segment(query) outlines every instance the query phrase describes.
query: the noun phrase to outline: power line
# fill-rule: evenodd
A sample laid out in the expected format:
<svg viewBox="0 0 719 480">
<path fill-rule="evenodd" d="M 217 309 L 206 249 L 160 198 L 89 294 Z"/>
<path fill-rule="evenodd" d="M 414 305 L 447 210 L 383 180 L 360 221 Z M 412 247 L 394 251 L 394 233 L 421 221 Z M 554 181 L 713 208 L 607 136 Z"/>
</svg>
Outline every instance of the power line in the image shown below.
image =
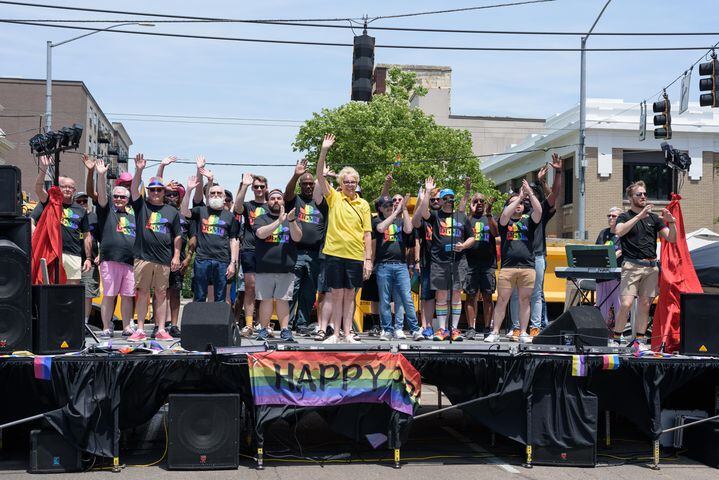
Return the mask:
<svg viewBox="0 0 719 480">
<path fill-rule="evenodd" d="M 479 6 L 451 9 L 431 11 L 420 12 L 401 14 L 381 16 L 374 17 L 370 22 L 382 19 L 404 18 L 409 17 L 454 13 L 487 9 L 516 6 L 531 4 L 553 2 L 556 0 L 526 0 L 528 1 Z"/>
<path fill-rule="evenodd" d="M 347 47 L 353 47 L 351 43 L 316 42 L 308 41 L 247 38 L 214 36 L 142 31 L 120 30 L 116 29 L 110 30 L 78 26 L 45 24 L 41 23 L 0 20 L 0 23 L 7 23 L 14 24 L 87 31 L 101 31 L 113 34 L 123 34 L 164 37 L 209 40 L 258 43 Z M 521 47 L 472 47 L 425 45 L 391 45 L 375 44 L 376 48 L 453 51 L 501 51 L 524 52 L 581 52 L 582 48 L 555 48 Z M 636 47 L 614 48 L 587 48 L 583 51 L 592 52 L 622 52 L 645 51 L 675 51 L 706 50 L 712 48 L 704 46 L 694 46 L 690 47 Z"/>
</svg>

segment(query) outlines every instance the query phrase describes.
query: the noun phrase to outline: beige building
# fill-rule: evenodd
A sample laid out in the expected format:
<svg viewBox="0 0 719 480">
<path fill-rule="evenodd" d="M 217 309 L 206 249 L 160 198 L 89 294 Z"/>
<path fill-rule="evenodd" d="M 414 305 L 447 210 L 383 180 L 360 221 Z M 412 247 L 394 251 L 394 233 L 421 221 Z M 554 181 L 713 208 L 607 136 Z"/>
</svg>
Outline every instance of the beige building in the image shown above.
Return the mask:
<svg viewBox="0 0 719 480">
<path fill-rule="evenodd" d="M 132 142 L 130 137 L 121 123 L 111 123 L 82 81 L 61 81 L 53 81 L 52 124 L 53 130 L 58 130 L 65 126 L 80 124 L 84 127 L 79 149 L 61 154 L 60 173 L 76 180 L 78 190 L 84 190 L 86 171 L 81 159 L 81 153 L 106 156 L 110 164 L 109 177 L 113 177 L 127 170 L 129 151 Z M 0 102 L 5 108 L 0 117 L 0 129 L 5 132 L 6 138 L 14 144 L 16 148 L 0 154 L 0 158 L 7 164 L 17 165 L 22 171 L 22 188 L 34 197 L 34 182 L 38 171 L 36 158 L 31 154 L 28 142 L 31 137 L 43 130 L 45 107 L 45 80 L 0 78 Z"/>
</svg>

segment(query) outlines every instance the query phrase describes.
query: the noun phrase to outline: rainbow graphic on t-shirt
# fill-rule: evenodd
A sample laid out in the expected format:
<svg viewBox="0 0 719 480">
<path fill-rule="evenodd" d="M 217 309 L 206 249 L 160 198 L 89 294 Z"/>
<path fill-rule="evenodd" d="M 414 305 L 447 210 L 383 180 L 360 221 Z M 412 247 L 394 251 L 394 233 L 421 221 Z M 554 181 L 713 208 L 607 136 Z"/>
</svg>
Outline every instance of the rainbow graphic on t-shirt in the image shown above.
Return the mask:
<svg viewBox="0 0 719 480">
<path fill-rule="evenodd" d="M 398 242 L 401 238 L 401 232 L 396 224 L 390 224 L 387 228 L 384 233 L 384 242 Z"/>
<path fill-rule="evenodd" d="M 136 235 L 136 225 L 130 221 L 128 217 L 123 216 L 118 218 L 116 229 L 117 232 L 123 235 L 133 237 L 133 239 Z"/>
<path fill-rule="evenodd" d="M 462 237 L 462 229 L 461 225 L 457 226 L 453 217 L 448 217 L 444 219 L 440 219 L 440 229 L 439 236 L 449 237 L 453 235 L 456 237 Z"/>
<path fill-rule="evenodd" d="M 280 244 L 284 244 L 289 243 L 290 239 L 289 228 L 286 226 L 280 225 L 264 240 L 268 243 Z"/>
<path fill-rule="evenodd" d="M 490 232 L 489 225 L 485 224 L 481 221 L 476 221 L 473 226 L 474 236 L 476 241 L 489 242 L 490 240 Z"/>
<path fill-rule="evenodd" d="M 262 207 L 257 207 L 253 210 L 248 211 L 249 225 L 253 227 L 255 219 L 265 214 L 266 210 Z"/>
<path fill-rule="evenodd" d="M 77 230 L 79 227 L 80 216 L 74 212 L 71 208 L 63 208 L 63 215 L 61 221 L 62 226 L 75 230 Z"/>
<path fill-rule="evenodd" d="M 168 227 L 169 219 L 165 218 L 158 212 L 151 213 L 145 226 L 145 228 L 155 233 L 166 234 L 169 232 Z"/>
<path fill-rule="evenodd" d="M 509 241 L 527 241 L 528 239 L 527 233 L 528 229 L 527 224 L 529 217 L 528 215 L 523 215 L 520 219 L 512 224 L 508 225 L 508 227 L 506 239 Z"/>
<path fill-rule="evenodd" d="M 220 236 L 225 236 L 227 229 L 227 222 L 221 220 L 218 215 L 209 215 L 208 218 L 202 220 L 201 230 L 204 234 Z"/>
<path fill-rule="evenodd" d="M 321 219 L 319 210 L 310 204 L 306 204 L 301 207 L 297 216 L 297 217 L 300 222 L 312 224 L 319 224 Z"/>
<path fill-rule="evenodd" d="M 430 241 L 432 240 L 433 230 L 431 225 L 427 224 L 425 226 L 425 239 L 426 241 Z"/>
</svg>

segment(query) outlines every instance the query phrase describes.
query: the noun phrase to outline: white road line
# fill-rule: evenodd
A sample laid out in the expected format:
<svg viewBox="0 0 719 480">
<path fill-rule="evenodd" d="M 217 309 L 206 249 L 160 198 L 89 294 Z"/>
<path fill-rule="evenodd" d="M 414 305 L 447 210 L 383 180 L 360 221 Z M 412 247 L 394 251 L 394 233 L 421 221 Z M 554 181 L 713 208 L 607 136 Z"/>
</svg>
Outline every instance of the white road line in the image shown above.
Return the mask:
<svg viewBox="0 0 719 480">
<path fill-rule="evenodd" d="M 510 473 L 520 473 L 520 471 L 508 464 L 504 462 L 477 444 L 473 442 L 468 438 L 450 427 L 444 426 L 441 428 L 461 442 L 465 444 L 474 451 L 478 453 L 489 455 L 486 460 L 490 464 L 495 465 Z"/>
</svg>

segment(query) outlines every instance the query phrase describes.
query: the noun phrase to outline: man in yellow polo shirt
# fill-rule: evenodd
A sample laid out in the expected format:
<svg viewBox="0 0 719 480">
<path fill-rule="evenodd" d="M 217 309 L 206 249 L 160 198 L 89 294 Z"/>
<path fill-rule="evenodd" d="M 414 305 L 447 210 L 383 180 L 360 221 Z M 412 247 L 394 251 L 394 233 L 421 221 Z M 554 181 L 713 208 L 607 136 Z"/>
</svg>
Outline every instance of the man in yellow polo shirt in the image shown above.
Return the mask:
<svg viewBox="0 0 719 480">
<path fill-rule="evenodd" d="M 330 290 L 330 301 L 332 312 L 332 323 L 336 326 L 340 326 L 344 334 L 344 343 L 360 343 L 350 335 L 355 307 L 355 289 L 360 288 L 363 280 L 369 278 L 372 271 L 371 227 L 371 216 L 369 204 L 355 192 L 359 181 L 359 176 L 355 169 L 345 166 L 338 174 L 340 192 L 334 190 L 323 175 L 327 153 L 336 140 L 333 134 L 327 134 L 324 138 L 317 166 L 317 176 L 319 187 L 328 204 L 328 225 L 323 252 L 326 256 L 325 265 L 325 277 L 327 286 Z M 338 343 L 342 341 L 339 336 L 339 328 L 326 339 L 324 343 Z"/>
</svg>

